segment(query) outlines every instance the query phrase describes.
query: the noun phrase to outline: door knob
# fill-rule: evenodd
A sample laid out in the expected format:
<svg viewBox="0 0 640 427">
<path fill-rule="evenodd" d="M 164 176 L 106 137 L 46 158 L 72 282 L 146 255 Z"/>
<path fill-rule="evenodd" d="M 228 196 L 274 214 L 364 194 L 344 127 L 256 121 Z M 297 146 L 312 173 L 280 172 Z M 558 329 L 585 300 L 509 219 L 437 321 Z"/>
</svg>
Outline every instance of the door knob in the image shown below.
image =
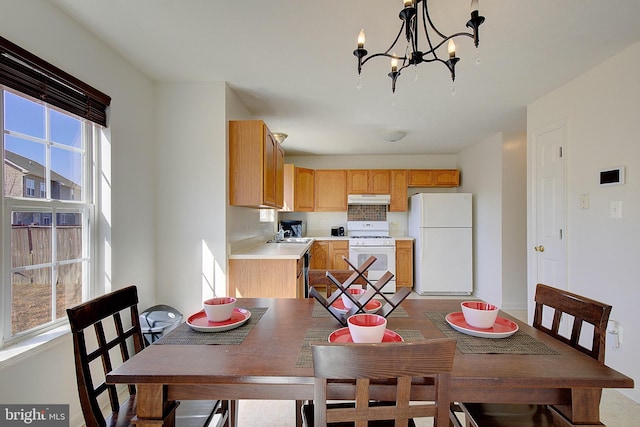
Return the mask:
<svg viewBox="0 0 640 427">
<path fill-rule="evenodd" d="M 535 251 L 540 252 L 544 252 L 544 246 L 542 245 L 538 245 L 540 246 L 535 246 L 534 249 Z"/>
</svg>

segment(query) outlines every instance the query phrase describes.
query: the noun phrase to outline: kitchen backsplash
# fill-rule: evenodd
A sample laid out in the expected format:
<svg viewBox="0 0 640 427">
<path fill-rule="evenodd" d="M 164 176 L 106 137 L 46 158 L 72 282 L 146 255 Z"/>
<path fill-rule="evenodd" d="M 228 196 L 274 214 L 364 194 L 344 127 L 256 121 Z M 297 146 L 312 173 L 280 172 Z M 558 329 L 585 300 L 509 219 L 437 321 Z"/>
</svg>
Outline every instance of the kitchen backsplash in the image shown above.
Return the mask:
<svg viewBox="0 0 640 427">
<path fill-rule="evenodd" d="M 348 205 L 347 220 L 350 221 L 387 221 L 387 210 L 388 206 L 384 205 Z"/>
</svg>

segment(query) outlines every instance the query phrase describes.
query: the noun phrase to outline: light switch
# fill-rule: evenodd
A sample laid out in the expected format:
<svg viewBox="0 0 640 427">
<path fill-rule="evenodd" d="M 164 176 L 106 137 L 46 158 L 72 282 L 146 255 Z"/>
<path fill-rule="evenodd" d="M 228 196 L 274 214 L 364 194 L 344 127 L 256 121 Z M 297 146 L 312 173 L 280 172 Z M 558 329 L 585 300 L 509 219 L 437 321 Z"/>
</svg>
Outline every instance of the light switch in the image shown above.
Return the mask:
<svg viewBox="0 0 640 427">
<path fill-rule="evenodd" d="M 610 204 L 610 218 L 614 219 L 618 219 L 622 218 L 622 201 L 611 201 Z"/>
<path fill-rule="evenodd" d="M 585 193 L 586 194 L 581 194 L 580 199 L 580 209 L 589 209 L 590 205 L 590 201 L 589 194 Z"/>
</svg>

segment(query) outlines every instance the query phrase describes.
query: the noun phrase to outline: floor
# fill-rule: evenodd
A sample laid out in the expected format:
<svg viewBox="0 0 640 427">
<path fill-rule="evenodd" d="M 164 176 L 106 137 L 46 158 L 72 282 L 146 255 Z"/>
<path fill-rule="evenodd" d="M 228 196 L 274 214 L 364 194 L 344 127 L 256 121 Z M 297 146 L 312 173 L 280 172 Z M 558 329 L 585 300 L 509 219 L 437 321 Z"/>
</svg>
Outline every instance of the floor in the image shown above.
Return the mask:
<svg viewBox="0 0 640 427">
<path fill-rule="evenodd" d="M 293 401 L 272 401 L 240 400 L 238 408 L 238 427 L 285 427 L 294 425 L 295 415 L 295 406 Z M 640 425 L 640 403 L 635 402 L 616 390 L 604 389 L 601 404 L 601 420 L 607 427 L 627 427 Z M 418 427 L 432 427 L 432 421 L 427 419 L 415 420 Z M 509 312 L 513 316 L 526 322 L 526 312 Z M 409 298 L 422 298 L 414 293 Z"/>
</svg>

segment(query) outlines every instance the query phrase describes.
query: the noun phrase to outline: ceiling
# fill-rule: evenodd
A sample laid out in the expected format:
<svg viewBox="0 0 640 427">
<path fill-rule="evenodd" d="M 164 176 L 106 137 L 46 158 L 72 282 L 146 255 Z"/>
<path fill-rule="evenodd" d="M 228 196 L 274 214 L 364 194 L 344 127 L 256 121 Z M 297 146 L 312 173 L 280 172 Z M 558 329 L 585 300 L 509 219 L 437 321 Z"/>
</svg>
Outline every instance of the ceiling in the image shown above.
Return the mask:
<svg viewBox="0 0 640 427">
<path fill-rule="evenodd" d="M 640 40 L 640 0 L 480 0 L 480 13 L 487 19 L 480 29 L 480 47 L 477 55 L 469 37 L 456 42 L 458 55 L 461 59 L 456 68 L 455 95 L 448 70 L 441 63 L 424 64 L 406 69 L 398 79 L 396 94 L 391 93 L 390 64 L 384 57 L 365 64 L 359 89 L 354 52 L 358 32 L 364 27 L 367 37 L 366 47 L 370 53 L 387 50 L 399 30 L 402 0 L 243 0 L 49 0 L 155 81 L 226 81 L 256 118 L 262 118 L 272 131 L 289 134 L 283 146 L 287 155 L 318 155 L 453 154 L 499 132 L 526 131 L 526 105 Z M 440 31 L 447 34 L 464 31 L 469 15 L 469 0 L 441 0 L 429 2 L 433 21 Z M 384 139 L 385 133 L 404 130 L 406 138 L 392 144 Z"/>
</svg>

